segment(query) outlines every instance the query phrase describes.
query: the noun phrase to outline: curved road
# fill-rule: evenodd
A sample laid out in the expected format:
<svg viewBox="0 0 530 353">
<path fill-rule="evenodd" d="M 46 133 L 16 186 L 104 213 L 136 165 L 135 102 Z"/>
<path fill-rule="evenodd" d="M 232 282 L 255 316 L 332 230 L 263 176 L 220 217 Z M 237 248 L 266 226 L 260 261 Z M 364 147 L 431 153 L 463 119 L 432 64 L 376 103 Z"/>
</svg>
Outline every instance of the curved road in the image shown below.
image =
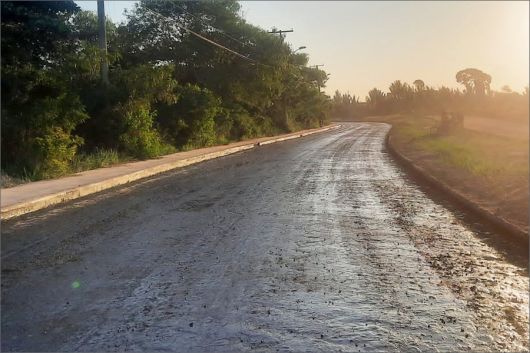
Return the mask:
<svg viewBox="0 0 530 353">
<path fill-rule="evenodd" d="M 528 348 L 528 275 L 524 257 L 508 256 L 493 241 L 503 236 L 489 233 L 440 201 L 435 201 L 405 176 L 384 151 L 384 138 L 390 127 L 385 124 L 351 123 L 335 131 L 268 146 L 196 165 L 2 223 L 2 351 L 144 351 L 228 352 L 244 350 L 310 352 L 386 350 L 440 350 L 520 350 Z"/>
</svg>

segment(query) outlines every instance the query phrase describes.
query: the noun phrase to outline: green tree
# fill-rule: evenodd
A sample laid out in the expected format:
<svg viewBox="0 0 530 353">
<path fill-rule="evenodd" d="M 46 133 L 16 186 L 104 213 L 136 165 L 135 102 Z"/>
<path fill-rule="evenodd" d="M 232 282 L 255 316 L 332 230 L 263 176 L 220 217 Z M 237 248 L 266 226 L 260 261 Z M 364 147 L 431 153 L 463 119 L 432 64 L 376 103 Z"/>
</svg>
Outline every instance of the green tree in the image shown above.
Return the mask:
<svg viewBox="0 0 530 353">
<path fill-rule="evenodd" d="M 79 149 L 84 154 L 104 148 L 113 149 L 137 158 L 149 158 L 176 148 L 185 149 L 257 136 L 318 126 L 328 120 L 329 98 L 318 89 L 324 87 L 328 77 L 325 71 L 307 67 L 307 54 L 294 53 L 291 47 L 276 36 L 246 22 L 239 14 L 240 6 L 235 0 L 200 2 L 158 1 L 140 1 L 128 16 L 128 23 L 117 26 L 107 20 L 111 85 L 103 86 L 99 79 L 100 63 L 97 46 L 97 17 L 93 13 L 79 10 L 73 2 L 2 2 L 2 158 L 2 167 L 28 171 L 39 178 L 67 172 L 69 164 Z M 220 45 L 205 41 L 201 36 Z"/>
<path fill-rule="evenodd" d="M 76 47 L 70 23 L 71 17 L 80 10 L 72 1 L 28 2 L 2 1 L 1 5 L 2 27 L 2 168 L 24 173 L 37 178 L 48 177 L 65 173 L 69 164 L 82 140 L 72 133 L 76 126 L 88 117 L 77 93 L 71 89 L 71 84 L 76 81 L 77 75 L 88 71 L 84 61 L 90 50 Z"/>
<path fill-rule="evenodd" d="M 456 77 L 456 81 L 464 85 L 466 90 L 466 93 L 470 94 L 474 94 L 479 96 L 483 96 L 490 93 L 491 76 L 485 73 L 480 70 L 473 68 L 469 68 L 457 72 Z"/>
<path fill-rule="evenodd" d="M 19 65 L 33 65 L 42 68 L 61 61 L 62 48 L 72 46 L 72 30 L 68 22 L 80 9 L 72 0 L 66 1 L 1 1 L 1 21 L 2 37 L 1 41 L 2 51 L 2 66 Z"/>
</svg>

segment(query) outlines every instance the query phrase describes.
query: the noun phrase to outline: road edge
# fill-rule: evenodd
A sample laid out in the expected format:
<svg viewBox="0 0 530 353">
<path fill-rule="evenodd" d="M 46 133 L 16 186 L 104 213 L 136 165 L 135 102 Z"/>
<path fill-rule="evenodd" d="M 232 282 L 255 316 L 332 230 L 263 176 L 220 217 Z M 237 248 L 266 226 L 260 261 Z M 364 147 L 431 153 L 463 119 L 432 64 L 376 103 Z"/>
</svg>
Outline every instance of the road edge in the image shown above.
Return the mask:
<svg viewBox="0 0 530 353">
<path fill-rule="evenodd" d="M 84 185 L 69 189 L 56 193 L 7 206 L 1 208 L 0 213 L 1 220 L 7 220 L 30 213 L 55 205 L 79 198 L 131 182 L 150 177 L 172 170 L 184 167 L 213 159 L 248 150 L 257 147 L 269 144 L 280 142 L 324 132 L 340 128 L 342 124 L 332 124 L 328 126 L 300 133 L 293 133 L 272 137 L 263 141 L 250 143 L 233 147 L 228 147 L 220 151 L 212 152 L 176 161 L 171 162 L 116 177 Z"/>
<path fill-rule="evenodd" d="M 410 159 L 397 150 L 392 141 L 391 134 L 393 127 L 391 127 L 385 138 L 385 146 L 390 155 L 408 172 L 425 182 L 439 191 L 445 193 L 451 200 L 456 202 L 465 209 L 477 216 L 485 218 L 488 222 L 505 231 L 518 240 L 523 241 L 528 245 L 529 239 L 529 234 L 519 227 L 502 218 L 495 215 L 488 210 L 464 196 L 464 195 L 436 177 L 421 167 L 417 165 Z"/>
</svg>

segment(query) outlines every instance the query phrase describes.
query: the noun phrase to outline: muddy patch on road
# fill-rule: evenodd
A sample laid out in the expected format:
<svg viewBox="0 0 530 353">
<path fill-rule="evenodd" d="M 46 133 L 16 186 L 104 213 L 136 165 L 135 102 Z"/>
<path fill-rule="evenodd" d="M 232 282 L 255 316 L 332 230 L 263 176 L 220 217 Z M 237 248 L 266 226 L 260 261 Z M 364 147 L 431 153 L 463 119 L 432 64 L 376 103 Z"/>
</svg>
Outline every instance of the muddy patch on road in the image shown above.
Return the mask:
<svg viewBox="0 0 530 353">
<path fill-rule="evenodd" d="M 525 258 L 513 259 L 513 255 L 499 250 L 484 242 L 482 238 L 489 235 L 477 236 L 477 232 L 489 232 L 479 227 L 471 227 L 463 220 L 443 207 L 425 198 L 422 192 L 405 184 L 396 183 L 392 185 L 387 182 L 375 185 L 382 200 L 386 202 L 396 214 L 395 223 L 405 231 L 429 264 L 440 277 L 439 285 L 450 289 L 455 296 L 465 302 L 467 308 L 473 315 L 475 326 L 487 329 L 493 339 L 495 350 L 519 351 L 528 349 L 528 322 L 529 318 L 528 303 L 528 271 L 524 266 Z"/>
</svg>

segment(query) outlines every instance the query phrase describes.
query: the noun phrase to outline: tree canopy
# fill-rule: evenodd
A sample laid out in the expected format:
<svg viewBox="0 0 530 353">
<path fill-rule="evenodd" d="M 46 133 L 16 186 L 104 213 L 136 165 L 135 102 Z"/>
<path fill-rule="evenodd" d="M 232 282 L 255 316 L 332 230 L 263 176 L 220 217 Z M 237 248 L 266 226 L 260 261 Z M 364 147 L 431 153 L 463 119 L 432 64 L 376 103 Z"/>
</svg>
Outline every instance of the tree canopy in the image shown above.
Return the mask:
<svg viewBox="0 0 530 353">
<path fill-rule="evenodd" d="M 457 72 L 456 77 L 457 82 L 463 84 L 465 87 L 466 93 L 471 94 L 480 95 L 484 95 L 489 93 L 490 89 L 491 79 L 492 79 L 490 75 L 485 73 L 480 70 L 473 68 L 468 68 Z"/>
<path fill-rule="evenodd" d="M 147 158 L 177 150 L 188 149 L 318 126 L 327 120 L 330 107 L 329 98 L 318 90 L 326 84 L 327 75 L 323 70 L 308 67 L 308 56 L 294 51 L 280 38 L 246 22 L 239 14 L 239 4 L 233 0 L 215 1 L 140 1 L 128 15 L 126 23 L 117 25 L 107 20 L 108 54 L 110 86 L 103 85 L 99 77 L 100 61 L 97 46 L 97 16 L 93 13 L 80 10 L 73 1 L 2 1 L 2 169 L 10 173 L 37 179 L 51 177 L 67 173 L 77 155 L 105 149 L 136 158 Z"/>
</svg>

